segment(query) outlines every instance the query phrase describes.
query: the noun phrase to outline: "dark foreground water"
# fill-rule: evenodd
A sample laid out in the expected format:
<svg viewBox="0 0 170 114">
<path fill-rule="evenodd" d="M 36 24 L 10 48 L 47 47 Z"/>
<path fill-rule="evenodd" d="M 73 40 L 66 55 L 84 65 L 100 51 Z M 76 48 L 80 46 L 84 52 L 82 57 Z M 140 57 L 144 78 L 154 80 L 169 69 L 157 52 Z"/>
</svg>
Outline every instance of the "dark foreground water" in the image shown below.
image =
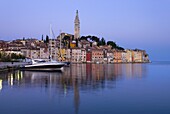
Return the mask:
<svg viewBox="0 0 170 114">
<path fill-rule="evenodd" d="M 4 73 L 0 73 L 0 114 L 170 114 L 170 63 L 155 62 L 150 64 L 74 64 L 70 67 L 66 67 L 64 72 L 41 72 L 19 71 Z"/>
</svg>

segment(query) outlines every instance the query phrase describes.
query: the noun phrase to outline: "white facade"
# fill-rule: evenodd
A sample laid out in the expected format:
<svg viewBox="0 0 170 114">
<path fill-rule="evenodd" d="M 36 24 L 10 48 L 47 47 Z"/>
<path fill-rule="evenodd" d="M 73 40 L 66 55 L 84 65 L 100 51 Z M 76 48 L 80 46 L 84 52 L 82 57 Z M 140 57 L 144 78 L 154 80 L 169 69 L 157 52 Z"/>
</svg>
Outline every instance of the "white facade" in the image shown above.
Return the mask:
<svg viewBox="0 0 170 114">
<path fill-rule="evenodd" d="M 29 50 L 31 51 L 30 55 L 32 56 L 29 58 L 34 59 L 40 59 L 40 50 L 36 49 Z"/>
<path fill-rule="evenodd" d="M 40 59 L 49 59 L 49 49 L 47 48 L 40 48 Z"/>
<path fill-rule="evenodd" d="M 127 62 L 127 53 L 123 51 L 122 52 L 122 62 Z"/>
<path fill-rule="evenodd" d="M 79 48 L 75 48 L 73 49 L 72 50 L 72 54 L 71 61 L 74 62 L 86 62 L 86 50 L 84 49 Z"/>
</svg>

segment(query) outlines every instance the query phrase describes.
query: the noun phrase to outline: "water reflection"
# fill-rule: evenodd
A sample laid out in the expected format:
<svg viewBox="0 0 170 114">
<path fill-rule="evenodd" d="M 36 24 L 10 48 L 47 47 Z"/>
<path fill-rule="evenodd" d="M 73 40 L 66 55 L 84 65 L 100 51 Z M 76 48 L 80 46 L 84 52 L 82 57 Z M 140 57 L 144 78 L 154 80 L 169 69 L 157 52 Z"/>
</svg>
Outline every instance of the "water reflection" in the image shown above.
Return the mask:
<svg viewBox="0 0 170 114">
<path fill-rule="evenodd" d="M 2 80 L 0 78 L 0 92 L 2 89 Z"/>
<path fill-rule="evenodd" d="M 92 92 L 97 91 L 104 88 L 108 88 L 108 89 L 117 87 L 116 86 L 116 80 L 120 80 L 124 78 L 141 78 L 146 75 L 147 71 L 146 65 L 142 64 L 72 64 L 70 67 L 66 67 L 64 71 L 65 72 L 41 72 L 23 71 L 19 71 L 3 73 L 0 74 L 0 91 L 2 90 L 4 86 L 11 87 L 16 86 L 19 88 L 28 88 L 34 87 L 45 89 L 45 92 L 50 93 L 50 95 L 55 95 L 56 93 L 62 95 L 66 96 L 70 92 L 74 93 L 74 97 L 75 113 L 78 113 L 80 102 L 80 91 L 85 92 Z"/>
</svg>

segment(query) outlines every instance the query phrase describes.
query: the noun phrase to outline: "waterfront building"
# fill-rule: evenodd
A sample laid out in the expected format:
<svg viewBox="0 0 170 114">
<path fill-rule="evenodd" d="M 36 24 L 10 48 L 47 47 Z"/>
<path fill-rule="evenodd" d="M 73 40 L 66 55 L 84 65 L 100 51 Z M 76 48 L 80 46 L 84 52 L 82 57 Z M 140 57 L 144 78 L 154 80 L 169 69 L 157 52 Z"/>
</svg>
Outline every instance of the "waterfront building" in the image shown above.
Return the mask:
<svg viewBox="0 0 170 114">
<path fill-rule="evenodd" d="M 76 46 L 76 41 L 74 40 L 70 42 L 70 46 L 71 48 L 75 48 Z"/>
<path fill-rule="evenodd" d="M 72 50 L 71 55 L 72 53 L 71 58 L 71 62 L 75 63 L 76 61 L 77 63 L 81 62 L 82 55 L 81 48 L 79 48 L 76 47 L 71 49 Z"/>
<path fill-rule="evenodd" d="M 128 49 L 124 51 L 126 51 L 126 58 L 128 63 L 132 62 L 132 50 Z"/>
<path fill-rule="evenodd" d="M 86 62 L 86 49 L 80 48 L 72 48 L 71 51 L 71 61 L 74 63 L 78 62 L 76 63 L 82 63 Z"/>
<path fill-rule="evenodd" d="M 60 34 L 57 38 L 57 46 L 61 48 L 70 48 L 72 45 L 72 42 L 74 35 L 66 33 L 60 33 Z M 61 45 L 59 44 L 61 43 Z M 60 41 L 61 39 L 61 42 Z M 74 45 L 74 42 L 73 44 Z M 74 47 L 74 46 L 73 46 L 73 47 Z"/>
<path fill-rule="evenodd" d="M 58 35 L 60 36 L 57 36 L 57 40 L 61 40 L 60 39 L 62 40 L 67 37 L 68 38 L 70 38 L 70 41 L 72 39 L 74 35 L 67 33 L 63 32 Z"/>
<path fill-rule="evenodd" d="M 150 62 L 149 57 L 145 50 L 143 50 L 143 62 Z"/>
<path fill-rule="evenodd" d="M 7 43 L 7 48 L 5 49 L 12 50 L 21 50 L 19 49 L 26 47 L 22 44 L 23 43 L 18 40 L 15 40 Z"/>
<path fill-rule="evenodd" d="M 6 42 L 2 40 L 0 40 L 0 51 L 1 51 L 7 48 L 7 42 Z"/>
<path fill-rule="evenodd" d="M 11 55 L 13 53 L 18 55 L 22 55 L 22 52 L 19 50 L 11 50 L 5 49 L 7 50 L 4 50 L 7 55 Z"/>
<path fill-rule="evenodd" d="M 59 53 L 58 54 L 58 61 L 66 61 L 66 58 L 67 54 L 66 56 L 67 52 L 65 48 L 58 49 Z"/>
<path fill-rule="evenodd" d="M 80 22 L 78 14 L 78 9 L 76 12 L 76 15 L 74 23 L 74 39 L 76 39 L 80 38 Z"/>
<path fill-rule="evenodd" d="M 112 47 L 109 45 L 102 45 L 104 46 L 99 46 L 99 49 L 103 50 L 103 56 L 104 54 L 103 62 L 106 63 L 108 62 L 108 59 L 107 54 L 109 50 L 110 52 Z"/>
<path fill-rule="evenodd" d="M 27 58 L 31 58 L 31 53 L 30 49 L 26 48 L 22 48 L 21 51 L 22 54 Z"/>
<path fill-rule="evenodd" d="M 127 55 L 127 52 L 126 51 L 122 51 L 122 61 L 123 63 L 127 62 L 127 57 L 126 59 Z"/>
<path fill-rule="evenodd" d="M 84 64 L 86 61 L 86 49 L 82 48 L 81 49 L 81 60 Z"/>
<path fill-rule="evenodd" d="M 104 54 L 102 49 L 93 48 L 91 49 L 92 53 L 92 62 L 95 63 L 97 62 L 102 63 L 104 59 Z"/>
<path fill-rule="evenodd" d="M 49 59 L 49 51 L 48 47 L 40 47 L 40 59 Z"/>
<path fill-rule="evenodd" d="M 109 50 L 111 51 L 107 51 L 107 63 L 113 63 L 114 56 L 113 51 Z"/>
<path fill-rule="evenodd" d="M 118 50 L 113 50 L 114 57 L 114 61 L 113 59 L 114 63 L 121 63 L 122 61 L 122 51 Z"/>
<path fill-rule="evenodd" d="M 81 40 L 79 43 L 78 47 L 81 48 L 85 48 L 90 47 L 90 42 L 85 40 Z"/>
<path fill-rule="evenodd" d="M 71 49 L 67 48 L 69 49 L 66 49 L 66 61 L 71 61 Z"/>
<path fill-rule="evenodd" d="M 56 47 L 56 39 L 49 39 L 48 47 L 49 49 L 49 55 L 50 59 L 57 60 L 57 56 L 56 49 L 57 45 Z"/>
<path fill-rule="evenodd" d="M 135 62 L 143 62 L 143 50 L 136 49 L 132 51 L 132 61 Z"/>
<path fill-rule="evenodd" d="M 92 53 L 91 49 L 87 48 L 89 49 L 86 49 L 86 61 L 87 63 L 91 63 L 92 61 Z"/>
<path fill-rule="evenodd" d="M 40 59 L 40 49 L 38 48 L 32 48 L 30 51 L 30 58 L 33 59 Z"/>
<path fill-rule="evenodd" d="M 105 50 L 110 51 L 112 48 L 113 47 L 109 45 L 105 45 L 103 46 L 99 46 L 99 48 Z"/>
</svg>

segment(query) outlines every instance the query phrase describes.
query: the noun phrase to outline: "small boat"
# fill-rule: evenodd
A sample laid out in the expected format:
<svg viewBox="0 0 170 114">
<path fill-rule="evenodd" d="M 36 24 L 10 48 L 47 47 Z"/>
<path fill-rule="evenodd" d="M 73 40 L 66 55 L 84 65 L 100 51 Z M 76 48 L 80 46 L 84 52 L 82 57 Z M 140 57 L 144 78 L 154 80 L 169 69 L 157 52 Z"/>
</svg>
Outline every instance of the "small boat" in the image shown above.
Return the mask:
<svg viewBox="0 0 170 114">
<path fill-rule="evenodd" d="M 38 59 L 34 59 L 36 60 L 32 60 L 32 63 L 28 65 L 26 65 L 21 68 L 22 70 L 37 71 L 62 71 L 64 66 L 65 66 L 65 64 L 60 62 L 52 62 L 54 61 L 47 62 L 44 60 Z"/>
<path fill-rule="evenodd" d="M 70 66 L 70 62 L 61 62 L 65 64 L 65 66 Z"/>
</svg>

